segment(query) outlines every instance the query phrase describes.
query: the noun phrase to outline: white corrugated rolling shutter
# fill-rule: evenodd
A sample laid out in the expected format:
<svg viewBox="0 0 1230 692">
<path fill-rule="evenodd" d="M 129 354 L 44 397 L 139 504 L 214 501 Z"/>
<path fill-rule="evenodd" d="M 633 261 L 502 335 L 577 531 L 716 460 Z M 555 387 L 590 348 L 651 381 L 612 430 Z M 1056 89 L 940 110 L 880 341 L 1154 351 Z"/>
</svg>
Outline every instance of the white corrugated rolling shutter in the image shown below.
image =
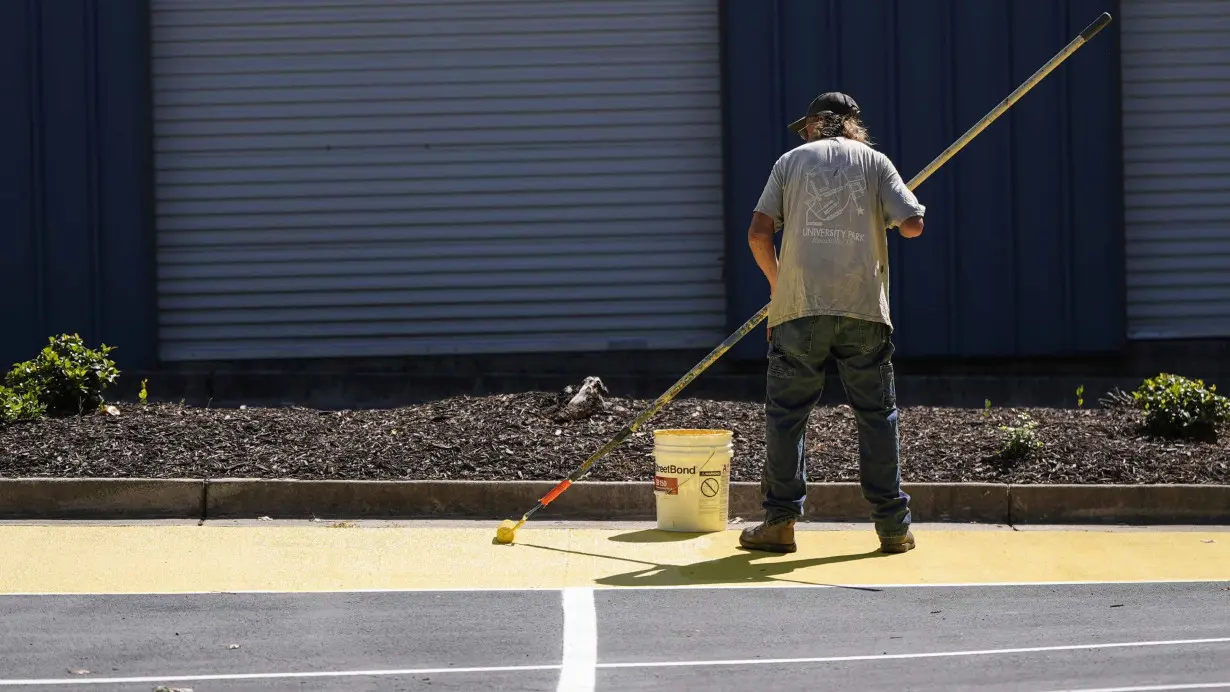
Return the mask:
<svg viewBox="0 0 1230 692">
<path fill-rule="evenodd" d="M 1222 337 L 1230 336 L 1230 41 L 1230 0 L 1121 0 L 1122 64 L 1129 339 Z"/>
<path fill-rule="evenodd" d="M 709 348 L 725 337 L 719 28 L 716 0 L 152 0 L 160 353 L 163 360 L 372 356 L 414 354 Z"/>
</svg>

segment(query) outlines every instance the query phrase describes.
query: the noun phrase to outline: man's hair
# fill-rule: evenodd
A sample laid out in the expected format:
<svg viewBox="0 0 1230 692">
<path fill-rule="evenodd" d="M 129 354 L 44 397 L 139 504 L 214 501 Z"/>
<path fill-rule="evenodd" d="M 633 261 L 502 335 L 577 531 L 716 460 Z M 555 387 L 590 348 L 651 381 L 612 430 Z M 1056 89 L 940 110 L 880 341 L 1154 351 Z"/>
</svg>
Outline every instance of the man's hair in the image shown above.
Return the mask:
<svg viewBox="0 0 1230 692">
<path fill-rule="evenodd" d="M 818 124 L 814 136 L 808 141 L 817 141 L 824 138 L 843 137 L 869 145 L 873 144 L 866 128 L 856 114 L 841 115 L 829 111 L 808 117 L 808 122 Z"/>
</svg>

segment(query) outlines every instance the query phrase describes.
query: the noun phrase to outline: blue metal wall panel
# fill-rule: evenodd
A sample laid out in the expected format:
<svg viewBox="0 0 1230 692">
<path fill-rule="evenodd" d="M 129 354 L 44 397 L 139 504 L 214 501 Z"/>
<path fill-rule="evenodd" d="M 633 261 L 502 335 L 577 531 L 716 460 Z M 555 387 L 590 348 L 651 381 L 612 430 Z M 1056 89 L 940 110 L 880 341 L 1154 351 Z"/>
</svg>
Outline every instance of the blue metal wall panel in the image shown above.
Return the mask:
<svg viewBox="0 0 1230 692">
<path fill-rule="evenodd" d="M 149 367 L 155 362 L 156 334 L 150 151 L 148 0 L 60 0 L 54 3 L 31 0 L 0 3 L 0 90 L 7 108 L 0 110 L 0 217 L 6 220 L 0 240 L 0 316 L 7 330 L 0 342 L 0 368 L 33 355 L 53 333 L 76 332 L 91 343 L 105 342 L 119 347 L 114 356 L 123 368 Z"/>
<path fill-rule="evenodd" d="M 7 327 L 0 341 L 0 365 L 7 365 L 9 357 L 32 329 L 41 329 L 41 286 L 34 280 L 40 248 L 35 231 L 34 220 L 39 214 L 40 203 L 33 182 L 39 175 L 32 137 L 35 114 L 32 39 L 33 25 L 26 13 L 28 7 L 22 3 L 0 4 L 0 102 L 6 105 L 0 109 L 0 313 Z"/>
<path fill-rule="evenodd" d="M 899 355 L 909 357 L 974 357 L 1055 356 L 1120 350 L 1125 327 L 1119 98 L 1118 25 L 1116 21 L 1062 65 L 916 190 L 928 210 L 924 238 L 908 241 L 890 235 L 892 307 Z M 1033 73 L 1103 11 L 1118 15 L 1116 0 L 814 0 L 809 2 L 728 0 L 724 3 L 728 260 L 731 330 L 768 301 L 767 287 L 746 246 L 745 233 L 754 205 L 775 159 L 801 142 L 785 128 L 818 92 L 844 90 L 858 99 L 873 139 L 908 180 Z M 763 327 L 736 346 L 733 357 L 764 357 Z"/>
</svg>

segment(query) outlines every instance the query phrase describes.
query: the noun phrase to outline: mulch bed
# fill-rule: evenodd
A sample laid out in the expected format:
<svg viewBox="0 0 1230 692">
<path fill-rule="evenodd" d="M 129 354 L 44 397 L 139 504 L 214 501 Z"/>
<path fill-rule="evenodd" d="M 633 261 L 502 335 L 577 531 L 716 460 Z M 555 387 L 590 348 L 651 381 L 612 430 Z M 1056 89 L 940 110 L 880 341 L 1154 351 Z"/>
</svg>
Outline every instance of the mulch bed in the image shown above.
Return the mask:
<svg viewBox="0 0 1230 692">
<path fill-rule="evenodd" d="M 582 420 L 561 423 L 552 415 L 561 399 L 554 392 L 455 398 L 397 409 L 338 412 L 293 408 L 216 409 L 164 404 L 119 404 L 119 417 L 102 413 L 0 426 L 0 477 L 80 477 L 374 479 L 559 480 L 572 471 L 651 402 L 607 397 L 604 410 Z M 1029 410 L 1045 447 L 1029 458 L 1013 462 L 1000 458 L 1001 425 L 1014 423 L 1021 410 L 901 409 L 902 475 L 907 482 L 1107 483 L 1130 484 L 1179 483 L 1230 484 L 1230 435 L 1213 442 L 1178 442 L 1148 439 L 1139 431 L 1140 417 L 1133 411 L 1098 408 Z M 673 402 L 592 469 L 586 480 L 651 480 L 652 428 L 720 427 L 735 430 L 734 481 L 758 481 L 764 456 L 763 405 L 682 398 Z M 845 406 L 817 408 L 808 429 L 809 481 L 857 481 L 858 447 L 854 417 Z"/>
</svg>

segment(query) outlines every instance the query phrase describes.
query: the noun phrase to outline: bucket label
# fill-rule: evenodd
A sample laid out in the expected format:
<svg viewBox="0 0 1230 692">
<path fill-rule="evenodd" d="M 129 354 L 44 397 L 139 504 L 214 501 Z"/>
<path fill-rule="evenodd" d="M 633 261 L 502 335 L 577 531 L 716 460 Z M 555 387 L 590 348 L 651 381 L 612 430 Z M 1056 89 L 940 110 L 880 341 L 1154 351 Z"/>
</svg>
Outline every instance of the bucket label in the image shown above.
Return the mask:
<svg viewBox="0 0 1230 692">
<path fill-rule="evenodd" d="M 678 495 L 678 478 L 670 477 L 654 476 L 654 493 L 664 493 L 668 495 Z"/>
<path fill-rule="evenodd" d="M 699 474 L 700 478 L 698 505 L 698 511 L 705 515 L 721 515 L 726 512 L 728 499 L 724 493 L 723 481 L 730 468 L 724 463 L 719 469 L 703 469 Z"/>
<path fill-rule="evenodd" d="M 671 464 L 672 465 L 665 465 L 657 464 L 656 469 L 657 473 L 683 475 L 683 474 L 692 475 L 696 475 L 696 466 L 684 467 Z"/>
</svg>

